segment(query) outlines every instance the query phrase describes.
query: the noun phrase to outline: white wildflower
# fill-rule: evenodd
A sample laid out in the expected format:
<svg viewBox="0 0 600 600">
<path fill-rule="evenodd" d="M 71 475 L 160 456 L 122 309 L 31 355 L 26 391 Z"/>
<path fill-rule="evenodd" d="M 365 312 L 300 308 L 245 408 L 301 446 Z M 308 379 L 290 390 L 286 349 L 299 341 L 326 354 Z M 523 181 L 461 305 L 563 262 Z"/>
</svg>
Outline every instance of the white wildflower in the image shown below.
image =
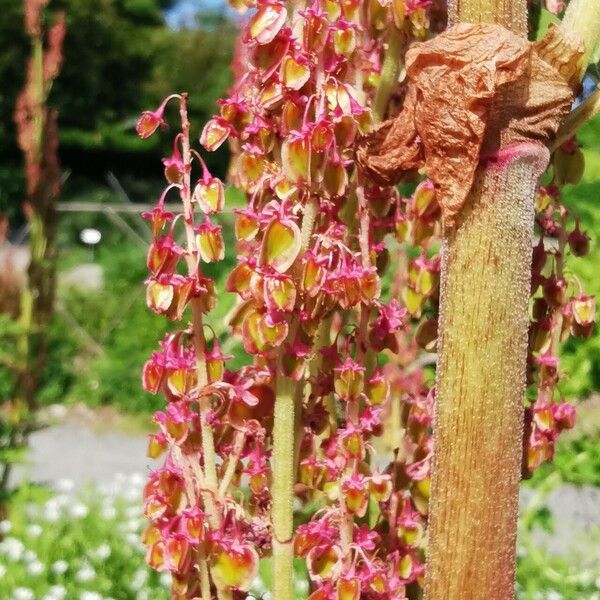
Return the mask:
<svg viewBox="0 0 600 600">
<path fill-rule="evenodd" d="M 35 519 L 39 514 L 39 506 L 32 502 L 30 502 L 26 504 L 24 511 L 26 515 L 29 519 Z"/>
<path fill-rule="evenodd" d="M 160 574 L 159 578 L 160 582 L 165 588 L 169 588 L 171 586 L 172 580 L 171 574 L 168 572 L 164 572 Z"/>
<path fill-rule="evenodd" d="M 2 520 L 1 522 L 0 520 L 0 534 L 5 535 L 11 531 L 12 527 L 12 525 L 10 521 L 6 520 Z"/>
<path fill-rule="evenodd" d="M 32 576 L 37 576 L 41 575 L 44 571 L 44 565 L 38 560 L 34 560 L 27 565 L 26 569 L 28 574 Z"/>
<path fill-rule="evenodd" d="M 69 508 L 69 513 L 72 518 L 77 519 L 81 519 L 86 517 L 89 513 L 89 509 L 84 503 L 78 502 L 74 504 Z"/>
<path fill-rule="evenodd" d="M 141 541 L 141 540 L 138 534 L 132 533 L 130 533 L 125 536 L 125 538 L 129 545 L 139 550 L 141 550 L 145 552 L 145 547 Z"/>
<path fill-rule="evenodd" d="M 115 519 L 117 515 L 117 511 L 115 507 L 110 504 L 106 504 L 102 507 L 101 511 L 101 515 L 103 519 L 107 520 L 111 520 Z"/>
<path fill-rule="evenodd" d="M 130 532 L 135 532 L 139 531 L 142 527 L 144 523 L 145 522 L 140 519 L 129 519 L 127 522 L 126 526 L 126 530 Z"/>
<path fill-rule="evenodd" d="M 126 501 L 131 502 L 137 502 L 141 500 L 141 492 L 139 488 L 129 487 L 123 492 L 123 497 Z"/>
<path fill-rule="evenodd" d="M 65 587 L 61 585 L 54 585 L 49 588 L 48 593 L 43 600 L 65 600 L 67 591 Z"/>
<path fill-rule="evenodd" d="M 44 520 L 51 523 L 58 521 L 61 517 L 61 506 L 60 502 L 57 502 L 55 497 L 44 504 L 43 516 Z"/>
<path fill-rule="evenodd" d="M 37 554 L 33 551 L 29 549 L 26 549 L 22 557 L 25 563 L 30 563 L 37 560 L 38 558 Z"/>
<path fill-rule="evenodd" d="M 25 548 L 22 542 L 16 538 L 10 537 L 6 537 L 0 544 L 0 554 L 4 554 L 9 560 L 14 562 L 18 561 L 22 558 Z"/>
<path fill-rule="evenodd" d="M 148 577 L 148 570 L 141 568 L 136 571 L 132 579 L 131 584 L 132 589 L 137 591 L 141 589 L 144 585 Z"/>
<path fill-rule="evenodd" d="M 0 564 L 0 578 L 4 577 L 7 571 L 6 567 L 2 564 Z"/>
<path fill-rule="evenodd" d="M 79 600 L 103 600 L 103 596 L 98 593 L 93 591 L 82 591 L 79 597 Z"/>
<path fill-rule="evenodd" d="M 144 486 L 146 482 L 146 478 L 145 475 L 139 472 L 135 472 L 130 475 L 129 479 L 129 483 L 134 486 L 140 487 L 140 488 Z"/>
<path fill-rule="evenodd" d="M 30 537 L 35 538 L 39 537 L 41 535 L 43 531 L 42 527 L 38 524 L 36 523 L 32 523 L 34 524 L 29 525 L 26 530 L 26 534 Z"/>
<path fill-rule="evenodd" d="M 68 569 L 68 565 L 67 561 L 63 560 L 59 560 L 53 563 L 51 568 L 54 573 L 58 575 L 64 574 Z"/>
<path fill-rule="evenodd" d="M 68 478 L 64 478 L 57 481 L 55 486 L 58 492 L 65 494 L 67 494 L 73 491 L 75 484 L 73 480 Z"/>
<path fill-rule="evenodd" d="M 34 600 L 34 593 L 31 589 L 22 587 L 17 587 L 13 592 L 13 600 Z"/>
<path fill-rule="evenodd" d="M 109 545 L 105 543 L 90 552 L 90 556 L 97 560 L 106 560 L 111 554 L 111 549 Z"/>
<path fill-rule="evenodd" d="M 94 569 L 90 564 L 85 564 L 76 572 L 75 577 L 76 580 L 81 583 L 85 583 L 91 581 L 97 575 Z"/>
</svg>

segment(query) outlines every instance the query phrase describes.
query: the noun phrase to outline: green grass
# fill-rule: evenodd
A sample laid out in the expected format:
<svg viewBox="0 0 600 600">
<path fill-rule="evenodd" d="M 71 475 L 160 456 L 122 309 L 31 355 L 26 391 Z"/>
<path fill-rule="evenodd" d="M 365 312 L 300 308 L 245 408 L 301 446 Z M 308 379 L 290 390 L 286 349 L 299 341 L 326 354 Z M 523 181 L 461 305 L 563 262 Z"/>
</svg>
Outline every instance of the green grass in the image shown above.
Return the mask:
<svg viewBox="0 0 600 600">
<path fill-rule="evenodd" d="M 108 486 L 75 494 L 69 491 L 69 482 L 63 482 L 64 492 L 56 494 L 42 488 L 22 485 L 12 498 L 8 519 L 1 523 L 4 535 L 0 545 L 0 598 L 6 599 L 29 598 L 37 600 L 81 600 L 168 600 L 168 579 L 149 569 L 145 564 L 145 551 L 140 542 L 140 535 L 146 523 L 141 513 L 141 487 L 144 481 L 142 475 L 128 478 L 116 479 Z"/>
</svg>

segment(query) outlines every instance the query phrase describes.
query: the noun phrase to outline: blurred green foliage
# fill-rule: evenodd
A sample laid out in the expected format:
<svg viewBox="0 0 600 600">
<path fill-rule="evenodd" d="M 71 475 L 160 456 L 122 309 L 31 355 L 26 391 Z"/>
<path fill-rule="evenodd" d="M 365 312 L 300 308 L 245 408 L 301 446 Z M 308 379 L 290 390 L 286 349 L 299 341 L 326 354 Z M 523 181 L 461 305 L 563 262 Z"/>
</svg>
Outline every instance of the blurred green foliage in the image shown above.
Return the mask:
<svg viewBox="0 0 600 600">
<path fill-rule="evenodd" d="M 581 129 L 578 138 L 584 152 L 586 167 L 582 181 L 575 185 L 565 186 L 564 193 L 566 204 L 580 216 L 582 230 L 587 232 L 591 239 L 589 255 L 583 258 L 572 257 L 567 260 L 567 272 L 579 278 L 586 293 L 600 298 L 600 279 L 598 275 L 598 265 L 600 265 L 600 172 L 600 117 L 596 116 L 593 120 Z M 561 366 L 566 376 L 560 387 L 562 393 L 568 398 L 582 398 L 600 390 L 600 337 L 597 324 L 591 338 L 585 340 L 571 338 L 561 349 Z"/>
<path fill-rule="evenodd" d="M 216 109 L 216 100 L 223 95 L 229 83 L 235 25 L 219 12 L 201 14 L 190 29 L 172 30 L 166 26 L 162 10 L 173 4 L 173 0 L 52 0 L 46 11 L 47 20 L 52 19 L 52 11 L 64 10 L 68 29 L 64 45 L 64 64 L 50 94 L 49 104 L 59 110 L 60 154 L 62 167 L 98 183 L 110 169 L 120 176 L 132 175 L 147 179 L 149 163 L 157 166 L 152 175 L 161 173 L 158 168 L 160 157 L 169 152 L 165 137 L 145 141 L 139 140 L 133 128 L 141 110 L 156 107 L 165 96 L 173 92 L 187 91 L 190 95 L 190 117 L 193 135 L 199 135 L 201 128 Z M 28 40 L 23 32 L 22 0 L 0 0 L 0 79 L 3 83 L 0 95 L 0 212 L 7 211 L 18 220 L 23 187 L 20 153 L 16 145 L 13 118 L 15 100 L 24 83 L 25 64 L 30 52 Z M 228 160 L 228 151 L 224 149 L 207 157 L 208 167 L 223 176 Z"/>
</svg>

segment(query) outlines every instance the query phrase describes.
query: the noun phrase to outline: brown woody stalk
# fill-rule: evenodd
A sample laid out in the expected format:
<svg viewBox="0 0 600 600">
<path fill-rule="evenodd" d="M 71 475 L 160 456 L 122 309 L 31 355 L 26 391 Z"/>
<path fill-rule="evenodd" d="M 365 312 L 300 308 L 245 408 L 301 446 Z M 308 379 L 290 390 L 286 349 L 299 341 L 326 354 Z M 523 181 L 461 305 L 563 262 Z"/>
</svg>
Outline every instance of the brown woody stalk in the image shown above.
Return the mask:
<svg viewBox="0 0 600 600">
<path fill-rule="evenodd" d="M 435 444 L 431 498 L 426 597 L 432 599 L 506 600 L 513 598 L 517 516 L 523 427 L 523 396 L 524 392 L 533 222 L 533 201 L 540 160 L 547 159 L 547 152 L 540 146 L 531 145 L 531 152 L 499 168 L 479 173 L 469 199 L 455 228 L 445 236 L 443 253 L 436 419 L 434 428 Z"/>
<path fill-rule="evenodd" d="M 429 549 L 425 596 L 431 600 L 508 600 L 514 598 L 514 585 L 518 492 L 522 446 L 523 413 L 533 221 L 533 203 L 537 178 L 549 155 L 541 146 L 524 144 L 503 161 L 478 171 L 474 185 L 454 226 L 445 230 L 443 254 L 436 416 L 434 427 L 435 444 L 430 510 Z M 526 0 L 455 0 L 448 9 L 451 21 L 498 23 L 520 35 L 526 34 Z M 592 6 L 588 1 L 574 0 L 574 4 Z M 576 27 L 569 25 L 569 33 L 577 34 Z M 589 47 L 591 35 L 582 37 Z"/>
</svg>

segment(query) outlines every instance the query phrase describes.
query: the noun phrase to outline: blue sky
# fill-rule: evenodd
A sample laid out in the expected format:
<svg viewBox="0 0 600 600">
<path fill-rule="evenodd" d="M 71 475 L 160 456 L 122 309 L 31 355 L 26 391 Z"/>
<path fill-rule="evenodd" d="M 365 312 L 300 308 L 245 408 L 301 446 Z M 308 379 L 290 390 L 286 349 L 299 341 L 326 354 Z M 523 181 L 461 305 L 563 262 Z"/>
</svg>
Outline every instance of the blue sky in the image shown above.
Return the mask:
<svg viewBox="0 0 600 600">
<path fill-rule="evenodd" d="M 200 10 L 206 10 L 225 9 L 227 5 L 226 0 L 179 0 L 172 9 L 166 12 L 166 19 L 168 24 L 173 28 L 190 27 L 194 27 L 194 16 Z"/>
</svg>

